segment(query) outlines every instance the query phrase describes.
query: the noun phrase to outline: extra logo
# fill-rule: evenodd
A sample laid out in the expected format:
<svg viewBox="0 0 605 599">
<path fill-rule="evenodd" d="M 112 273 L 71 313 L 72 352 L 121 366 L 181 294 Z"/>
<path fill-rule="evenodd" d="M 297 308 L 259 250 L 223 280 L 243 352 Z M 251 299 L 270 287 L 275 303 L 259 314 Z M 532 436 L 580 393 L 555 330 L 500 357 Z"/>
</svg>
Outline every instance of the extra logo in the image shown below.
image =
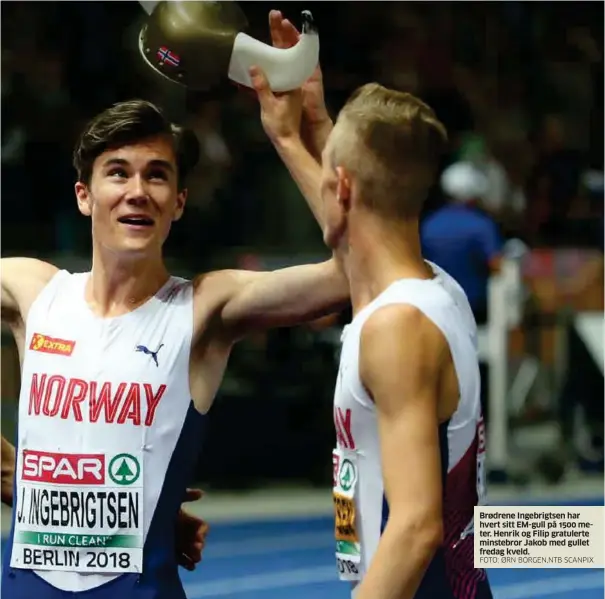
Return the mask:
<svg viewBox="0 0 605 599">
<path fill-rule="evenodd" d="M 357 474 L 355 466 L 351 460 L 345 458 L 342 462 L 339 472 L 338 478 L 339 484 L 343 491 L 347 492 L 351 490 L 355 484 L 357 478 Z"/>
<path fill-rule="evenodd" d="M 75 346 L 76 342 L 62 339 L 54 338 L 38 333 L 34 333 L 31 340 L 30 346 L 30 350 L 58 355 L 71 356 Z"/>
<path fill-rule="evenodd" d="M 137 481 L 140 475 L 140 465 L 138 460 L 133 456 L 126 453 L 122 453 L 113 457 L 109 464 L 108 471 L 109 478 L 116 484 L 121 485 L 130 485 Z"/>
</svg>

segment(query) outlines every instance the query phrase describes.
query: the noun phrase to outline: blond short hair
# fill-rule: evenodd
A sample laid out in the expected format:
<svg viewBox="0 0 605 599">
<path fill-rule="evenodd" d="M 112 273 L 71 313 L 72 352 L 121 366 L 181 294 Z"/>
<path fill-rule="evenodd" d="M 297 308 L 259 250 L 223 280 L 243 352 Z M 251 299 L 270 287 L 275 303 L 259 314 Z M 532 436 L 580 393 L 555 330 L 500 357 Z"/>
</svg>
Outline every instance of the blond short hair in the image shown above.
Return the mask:
<svg viewBox="0 0 605 599">
<path fill-rule="evenodd" d="M 333 167 L 341 166 L 350 171 L 357 179 L 361 187 L 361 200 L 371 209 L 389 218 L 413 218 L 418 216 L 429 190 L 435 179 L 441 155 L 447 143 L 447 131 L 430 107 L 412 94 L 393 90 L 371 82 L 359 88 L 354 92 L 340 112 L 328 150 L 330 160 Z"/>
</svg>

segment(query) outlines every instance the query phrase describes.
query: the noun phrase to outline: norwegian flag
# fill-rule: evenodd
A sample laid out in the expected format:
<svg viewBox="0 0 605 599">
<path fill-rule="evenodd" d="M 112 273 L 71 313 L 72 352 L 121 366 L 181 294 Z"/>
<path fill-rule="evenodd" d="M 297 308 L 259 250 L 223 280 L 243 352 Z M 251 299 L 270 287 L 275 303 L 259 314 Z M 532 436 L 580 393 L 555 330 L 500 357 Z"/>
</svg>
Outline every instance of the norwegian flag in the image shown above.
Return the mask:
<svg viewBox="0 0 605 599">
<path fill-rule="evenodd" d="M 157 52 L 157 56 L 161 61 L 174 66 L 178 66 L 180 63 L 180 57 L 176 54 L 172 52 L 166 47 L 162 45 Z"/>
</svg>

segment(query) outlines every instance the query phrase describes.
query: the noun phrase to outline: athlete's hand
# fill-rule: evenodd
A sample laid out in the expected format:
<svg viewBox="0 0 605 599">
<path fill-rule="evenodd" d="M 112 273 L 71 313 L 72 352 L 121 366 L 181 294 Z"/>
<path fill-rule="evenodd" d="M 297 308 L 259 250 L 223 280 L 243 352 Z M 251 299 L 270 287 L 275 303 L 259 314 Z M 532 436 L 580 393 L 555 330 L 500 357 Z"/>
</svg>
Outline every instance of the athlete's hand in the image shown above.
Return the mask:
<svg viewBox="0 0 605 599">
<path fill-rule="evenodd" d="M 302 117 L 300 133 L 302 139 L 310 153 L 319 160 L 324 147 L 333 125 L 325 103 L 323 77 L 320 65 L 318 65 L 312 75 L 302 86 Z M 292 47 L 298 42 L 300 34 L 294 25 L 278 11 L 271 11 L 269 17 L 272 42 L 275 47 L 284 48 Z"/>
<path fill-rule="evenodd" d="M 325 104 L 322 73 L 319 64 L 311 77 L 304 83 L 301 89 L 277 95 L 272 93 L 266 80 L 261 72 L 258 77 L 253 76 L 253 84 L 261 104 L 261 119 L 266 132 L 273 142 L 297 135 L 301 137 L 311 153 L 318 157 L 332 128 L 332 123 Z M 297 44 L 300 35 L 295 26 L 278 11 L 272 10 L 269 14 L 269 25 L 273 46 L 280 48 L 288 48 Z"/>
<path fill-rule="evenodd" d="M 275 145 L 287 140 L 300 138 L 302 114 L 302 90 L 299 89 L 283 93 L 274 93 L 271 89 L 265 74 L 258 67 L 253 67 L 250 71 L 251 81 L 261 107 L 261 121 L 266 134 Z"/>
<path fill-rule="evenodd" d="M 321 67 L 318 65 L 313 74 L 302 86 L 303 106 L 303 116 L 306 126 L 314 127 L 322 125 L 330 119 L 325 103 L 323 81 Z M 272 10 L 269 14 L 269 21 L 272 43 L 274 47 L 283 48 L 289 48 L 295 46 L 300 38 L 300 34 L 296 28 L 289 20 L 284 18 L 280 11 Z"/>
<path fill-rule="evenodd" d="M 204 520 L 192 515 L 181 509 L 178 514 L 176 526 L 176 550 L 178 563 L 187 570 L 193 571 L 202 558 L 202 553 L 209 528 L 209 526 Z M 190 502 L 199 500 L 203 495 L 203 491 L 199 489 L 187 489 L 183 502 Z"/>
</svg>

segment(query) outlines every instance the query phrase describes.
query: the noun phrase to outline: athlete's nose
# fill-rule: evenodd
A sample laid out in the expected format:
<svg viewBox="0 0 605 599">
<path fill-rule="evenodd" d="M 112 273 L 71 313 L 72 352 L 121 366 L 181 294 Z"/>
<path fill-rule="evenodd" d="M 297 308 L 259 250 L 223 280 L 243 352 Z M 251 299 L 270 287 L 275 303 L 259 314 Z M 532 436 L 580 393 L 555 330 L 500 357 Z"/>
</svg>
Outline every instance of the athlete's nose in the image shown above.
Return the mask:
<svg viewBox="0 0 605 599">
<path fill-rule="evenodd" d="M 150 198 L 148 191 L 147 184 L 144 178 L 138 175 L 131 178 L 131 184 L 128 191 L 127 198 L 126 198 L 129 204 L 139 206 L 149 202 Z"/>
</svg>

